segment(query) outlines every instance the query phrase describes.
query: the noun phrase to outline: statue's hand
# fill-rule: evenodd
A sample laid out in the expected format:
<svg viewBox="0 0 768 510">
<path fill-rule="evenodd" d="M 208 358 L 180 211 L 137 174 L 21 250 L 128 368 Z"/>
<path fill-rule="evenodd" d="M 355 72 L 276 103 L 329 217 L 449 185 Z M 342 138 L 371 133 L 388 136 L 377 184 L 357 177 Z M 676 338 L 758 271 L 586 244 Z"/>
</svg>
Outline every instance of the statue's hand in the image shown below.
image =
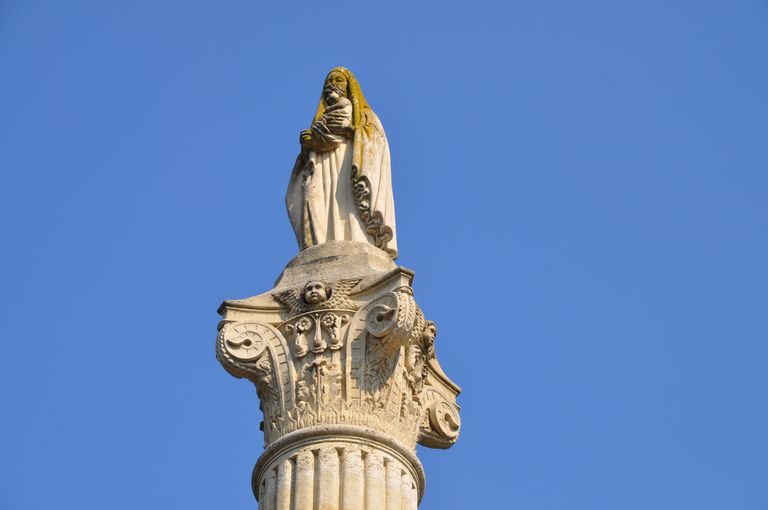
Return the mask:
<svg viewBox="0 0 768 510">
<path fill-rule="evenodd" d="M 312 146 L 312 136 L 310 130 L 303 130 L 300 134 L 300 144 L 302 149 L 311 150 Z"/>
</svg>

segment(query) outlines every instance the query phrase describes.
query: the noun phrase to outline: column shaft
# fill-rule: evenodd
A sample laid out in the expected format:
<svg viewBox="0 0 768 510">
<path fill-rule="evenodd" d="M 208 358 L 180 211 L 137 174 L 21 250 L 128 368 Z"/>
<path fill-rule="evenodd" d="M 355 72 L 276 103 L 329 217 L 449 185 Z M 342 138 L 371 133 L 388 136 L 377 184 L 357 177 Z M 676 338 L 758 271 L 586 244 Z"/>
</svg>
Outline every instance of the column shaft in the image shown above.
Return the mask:
<svg viewBox="0 0 768 510">
<path fill-rule="evenodd" d="M 319 467 L 318 465 L 319 474 L 318 481 L 319 485 L 318 510 L 336 510 L 339 508 L 340 486 L 339 452 L 334 447 L 325 447 L 320 450 L 318 457 Z"/>
<path fill-rule="evenodd" d="M 310 450 L 305 450 L 298 453 L 296 458 L 294 495 L 295 499 L 295 504 L 293 510 L 313 510 L 314 486 L 314 455 Z"/>
<path fill-rule="evenodd" d="M 291 510 L 291 496 L 293 481 L 293 462 L 289 459 L 285 459 L 279 463 L 276 484 L 276 510 Z"/>
</svg>

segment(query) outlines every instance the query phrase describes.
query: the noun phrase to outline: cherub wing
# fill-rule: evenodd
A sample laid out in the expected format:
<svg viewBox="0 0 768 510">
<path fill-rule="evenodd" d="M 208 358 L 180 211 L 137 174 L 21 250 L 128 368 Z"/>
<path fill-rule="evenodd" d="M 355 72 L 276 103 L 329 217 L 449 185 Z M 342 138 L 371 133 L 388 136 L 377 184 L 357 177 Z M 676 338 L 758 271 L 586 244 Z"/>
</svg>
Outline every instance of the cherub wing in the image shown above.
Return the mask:
<svg viewBox="0 0 768 510">
<path fill-rule="evenodd" d="M 301 291 L 298 289 L 291 289 L 273 294 L 274 298 L 281 303 L 289 307 L 292 312 L 296 310 L 302 306 L 303 302 L 301 298 Z"/>
<path fill-rule="evenodd" d="M 340 308 L 344 309 L 355 308 L 355 303 L 349 296 L 352 289 L 363 279 L 358 278 L 356 279 L 343 279 L 336 282 L 333 286 L 331 292 L 331 296 L 327 304 L 327 308 Z"/>
</svg>

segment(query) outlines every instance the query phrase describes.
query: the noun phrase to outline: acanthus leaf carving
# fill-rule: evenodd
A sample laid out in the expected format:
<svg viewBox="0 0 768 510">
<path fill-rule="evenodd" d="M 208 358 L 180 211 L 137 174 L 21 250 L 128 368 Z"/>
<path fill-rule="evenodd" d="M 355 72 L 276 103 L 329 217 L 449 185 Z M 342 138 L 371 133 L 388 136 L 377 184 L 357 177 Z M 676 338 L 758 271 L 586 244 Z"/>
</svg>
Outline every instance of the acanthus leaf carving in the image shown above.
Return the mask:
<svg viewBox="0 0 768 510">
<path fill-rule="evenodd" d="M 264 415 L 265 440 L 267 444 L 293 431 L 314 425 L 329 424 L 359 425 L 385 432 L 412 446 L 418 441 L 426 446 L 446 448 L 455 441 L 460 424 L 455 400 L 458 390 L 439 369 L 434 356 L 435 323 L 425 319 L 408 286 L 397 287 L 349 308 L 329 308 L 325 287 L 308 282 L 302 289 L 306 291 L 305 307 L 288 304 L 288 318 L 276 325 L 256 322 L 235 322 L 223 324 L 217 350 L 222 363 L 233 375 L 250 379 L 256 385 Z M 343 287 L 352 288 L 360 280 L 345 280 Z M 338 283 L 329 285 L 331 296 L 340 288 Z"/>
</svg>

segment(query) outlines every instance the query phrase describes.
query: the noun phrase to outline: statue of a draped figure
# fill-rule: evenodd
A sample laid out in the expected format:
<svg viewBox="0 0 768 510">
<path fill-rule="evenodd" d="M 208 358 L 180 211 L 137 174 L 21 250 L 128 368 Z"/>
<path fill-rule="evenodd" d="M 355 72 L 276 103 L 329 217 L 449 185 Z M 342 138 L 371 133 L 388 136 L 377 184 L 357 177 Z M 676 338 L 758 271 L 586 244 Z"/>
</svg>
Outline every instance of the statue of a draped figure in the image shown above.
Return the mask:
<svg viewBox="0 0 768 510">
<path fill-rule="evenodd" d="M 288 213 L 301 250 L 330 241 L 354 241 L 370 243 L 388 253 L 393 260 L 397 257 L 394 203 L 391 180 L 390 152 L 382 124 L 365 99 L 354 75 L 346 68 L 336 67 L 327 75 L 318 107 L 310 129 L 300 132 L 301 151 L 291 174 L 286 199 Z"/>
</svg>

